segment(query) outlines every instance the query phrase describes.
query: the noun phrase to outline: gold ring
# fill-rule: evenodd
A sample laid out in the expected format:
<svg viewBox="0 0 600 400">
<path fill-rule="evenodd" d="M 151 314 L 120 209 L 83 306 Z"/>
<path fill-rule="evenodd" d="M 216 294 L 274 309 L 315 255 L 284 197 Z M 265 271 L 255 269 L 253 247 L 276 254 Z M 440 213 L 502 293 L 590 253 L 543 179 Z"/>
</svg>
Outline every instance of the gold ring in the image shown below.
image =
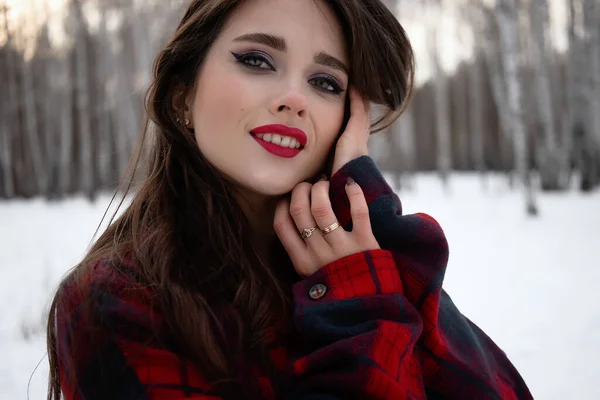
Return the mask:
<svg viewBox="0 0 600 400">
<path fill-rule="evenodd" d="M 301 236 L 303 239 L 307 239 L 308 238 L 313 234 L 316 229 L 316 227 L 312 227 L 310 228 L 306 228 L 302 230 Z"/>
<path fill-rule="evenodd" d="M 324 234 L 327 234 L 331 232 L 340 227 L 340 225 L 338 221 L 335 222 L 322 230 L 323 235 Z"/>
</svg>

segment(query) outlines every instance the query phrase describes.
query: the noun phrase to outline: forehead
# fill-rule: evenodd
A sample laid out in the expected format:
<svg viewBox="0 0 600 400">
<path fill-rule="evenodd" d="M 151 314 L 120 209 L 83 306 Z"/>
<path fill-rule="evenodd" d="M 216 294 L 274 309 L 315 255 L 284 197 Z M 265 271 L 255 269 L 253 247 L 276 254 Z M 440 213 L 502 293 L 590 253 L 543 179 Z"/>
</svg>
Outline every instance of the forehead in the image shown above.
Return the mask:
<svg viewBox="0 0 600 400">
<path fill-rule="evenodd" d="M 254 32 L 267 33 L 282 37 L 287 43 L 289 51 L 295 51 L 295 49 L 304 49 L 316 52 L 324 51 L 341 58 L 345 58 L 345 39 L 340 25 L 335 15 L 328 5 L 322 0 L 243 0 L 231 15 L 226 24 L 222 33 L 222 37 L 230 40 L 243 34 Z"/>
</svg>

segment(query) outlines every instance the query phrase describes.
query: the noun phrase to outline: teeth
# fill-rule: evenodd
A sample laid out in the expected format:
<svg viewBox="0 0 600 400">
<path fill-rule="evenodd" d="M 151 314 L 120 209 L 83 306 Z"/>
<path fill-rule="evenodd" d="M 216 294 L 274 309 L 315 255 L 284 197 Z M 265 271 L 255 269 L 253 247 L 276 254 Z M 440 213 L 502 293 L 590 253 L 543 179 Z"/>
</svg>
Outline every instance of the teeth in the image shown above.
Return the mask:
<svg viewBox="0 0 600 400">
<path fill-rule="evenodd" d="M 256 135 L 257 137 L 262 139 L 262 140 L 276 144 L 282 147 L 295 148 L 301 148 L 300 142 L 296 139 L 288 136 L 283 136 L 276 134 L 269 133 L 267 134 L 260 134 Z"/>
</svg>

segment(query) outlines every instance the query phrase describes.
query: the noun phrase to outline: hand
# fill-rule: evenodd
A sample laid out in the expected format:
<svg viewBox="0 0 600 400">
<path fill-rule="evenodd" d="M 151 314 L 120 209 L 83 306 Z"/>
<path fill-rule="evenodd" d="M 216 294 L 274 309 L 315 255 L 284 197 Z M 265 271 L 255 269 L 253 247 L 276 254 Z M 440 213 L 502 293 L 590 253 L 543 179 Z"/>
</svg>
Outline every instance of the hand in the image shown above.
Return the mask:
<svg viewBox="0 0 600 400">
<path fill-rule="evenodd" d="M 275 231 L 291 259 L 298 274 L 303 278 L 311 275 L 323 266 L 346 256 L 361 252 L 380 248 L 371 230 L 368 207 L 362 189 L 353 181 L 346 185 L 346 192 L 349 198 L 353 228 L 352 232 L 347 232 L 341 226 L 326 234 L 321 231 L 338 221 L 333 211 L 329 197 L 329 181 L 321 180 L 313 185 L 303 181 L 292 190 L 291 200 L 285 198 L 280 201 L 275 211 L 274 224 Z M 309 237 L 302 239 L 301 234 L 306 228 L 316 228 Z"/>
<path fill-rule="evenodd" d="M 332 176 L 347 163 L 352 160 L 361 156 L 368 155 L 368 146 L 367 144 L 370 131 L 370 106 L 368 101 L 363 99 L 357 91 L 352 86 L 349 88 L 350 104 L 350 117 L 346 128 L 338 140 L 335 150 L 332 171 Z"/>
</svg>

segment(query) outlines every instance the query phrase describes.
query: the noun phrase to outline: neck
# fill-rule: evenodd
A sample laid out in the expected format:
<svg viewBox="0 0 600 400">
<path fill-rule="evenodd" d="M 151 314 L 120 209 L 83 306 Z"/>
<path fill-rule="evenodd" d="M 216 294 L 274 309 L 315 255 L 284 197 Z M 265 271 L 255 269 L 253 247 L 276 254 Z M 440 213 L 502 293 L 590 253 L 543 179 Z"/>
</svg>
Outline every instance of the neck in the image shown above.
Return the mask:
<svg viewBox="0 0 600 400">
<path fill-rule="evenodd" d="M 253 234 L 253 242 L 260 255 L 265 261 L 269 262 L 269 257 L 271 246 L 275 237 L 273 223 L 275 208 L 279 199 L 278 197 L 271 197 L 253 193 L 238 193 L 238 201 L 248 221 Z"/>
</svg>

